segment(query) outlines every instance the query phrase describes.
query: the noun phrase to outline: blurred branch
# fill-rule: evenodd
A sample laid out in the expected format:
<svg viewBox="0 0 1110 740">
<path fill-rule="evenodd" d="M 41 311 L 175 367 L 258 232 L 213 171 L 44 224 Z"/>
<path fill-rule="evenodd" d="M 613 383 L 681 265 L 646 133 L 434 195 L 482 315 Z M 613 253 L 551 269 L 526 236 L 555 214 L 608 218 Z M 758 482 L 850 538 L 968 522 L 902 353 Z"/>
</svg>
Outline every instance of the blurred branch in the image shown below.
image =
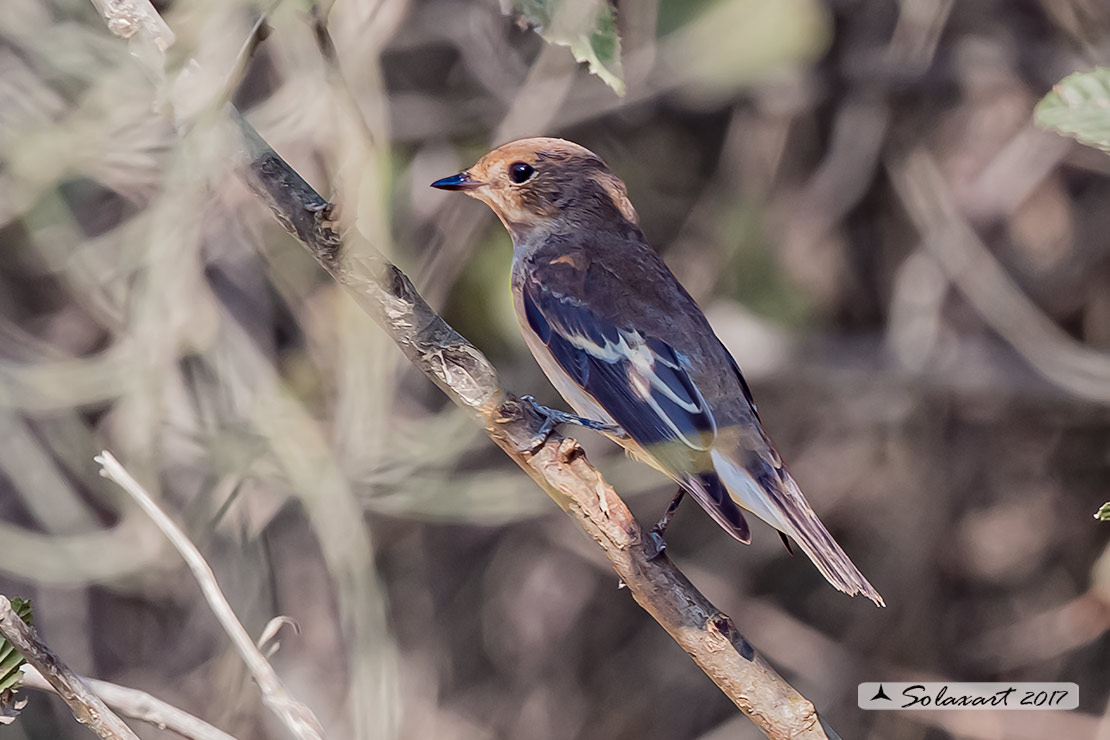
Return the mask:
<svg viewBox="0 0 1110 740">
<path fill-rule="evenodd" d="M 665 556 L 652 560 L 641 527 L 617 494 L 586 460 L 577 441 L 554 434 L 534 452 L 526 451 L 541 426 L 542 418 L 502 387 L 496 370 L 481 352 L 462 337 L 427 305 L 404 273 L 365 243 L 353 229 L 342 242 L 332 219 L 332 207 L 262 140 L 234 110 L 246 147 L 243 175 L 254 192 L 269 206 L 279 221 L 391 336 L 411 362 L 458 405 L 471 411 L 497 445 L 545 490 L 605 552 L 614 569 L 639 604 L 676 640 L 729 698 L 771 738 L 827 738 L 812 704 L 781 678 L 736 629 L 729 617 L 715 608 Z"/>
<path fill-rule="evenodd" d="M 324 61 L 327 79 L 331 90 L 339 97 L 350 118 L 357 126 L 364 144 L 373 147 L 375 138 L 343 73 L 333 38 L 328 28 L 329 17 L 332 4 L 314 3 L 310 11 L 313 34 L 320 54 Z"/>
<path fill-rule="evenodd" d="M 97 697 L 83 680 L 63 663 L 60 658 L 38 639 L 33 628 L 27 624 L 16 614 L 7 598 L 0 594 L 0 633 L 41 675 L 70 708 L 76 720 L 87 726 L 105 740 L 139 740 L 132 730 Z"/>
<path fill-rule="evenodd" d="M 91 691 L 108 705 L 124 715 L 164 729 L 168 729 L 190 740 L 236 740 L 234 737 L 198 718 L 143 691 L 95 679 L 84 678 Z M 37 669 L 28 669 L 24 671 L 22 685 L 30 688 L 59 693 Z"/>
<path fill-rule="evenodd" d="M 926 152 L 917 150 L 889 168 L 894 186 L 921 236 L 923 245 L 984 321 L 1015 348 L 1047 380 L 1083 399 L 1110 405 L 1110 356 L 1095 350 L 1069 337 L 1021 291 L 959 211 L 937 166 Z"/>
<path fill-rule="evenodd" d="M 38 584 L 71 585 L 125 578 L 156 568 L 162 554 L 163 544 L 137 511 L 132 509 L 121 513 L 118 521 L 111 528 L 72 534 L 49 534 L 6 522 L 0 522 L 0 542 L 4 542 L 5 554 L 0 564 L 0 572 L 24 578 L 31 574 Z"/>
<path fill-rule="evenodd" d="M 309 708 L 289 694 L 275 671 L 258 648 L 236 616 L 216 580 L 212 569 L 184 532 L 162 511 L 145 490 L 127 471 L 110 452 L 104 451 L 94 459 L 102 466 L 101 475 L 116 483 L 133 498 L 177 549 L 193 573 L 209 606 L 230 638 L 259 686 L 264 703 L 285 725 L 292 735 L 303 740 L 323 740 L 323 730 L 318 720 Z"/>
</svg>

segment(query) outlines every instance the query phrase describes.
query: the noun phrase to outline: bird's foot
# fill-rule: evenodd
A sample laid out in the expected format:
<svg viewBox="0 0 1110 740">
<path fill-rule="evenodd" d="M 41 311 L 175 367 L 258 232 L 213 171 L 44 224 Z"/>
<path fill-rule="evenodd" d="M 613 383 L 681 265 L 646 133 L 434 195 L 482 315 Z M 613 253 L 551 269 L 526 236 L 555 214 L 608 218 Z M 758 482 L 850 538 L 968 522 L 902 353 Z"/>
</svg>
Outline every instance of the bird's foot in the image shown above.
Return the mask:
<svg viewBox="0 0 1110 740">
<path fill-rule="evenodd" d="M 521 401 L 527 403 L 539 414 L 545 419 L 541 427 L 523 447 L 522 452 L 534 452 L 545 443 L 547 439 L 559 424 L 572 424 L 626 439 L 627 435 L 619 426 L 589 419 L 547 407 L 537 402 L 533 396 L 529 395 L 520 396 Z"/>
<path fill-rule="evenodd" d="M 648 533 L 646 547 L 648 561 L 654 561 L 664 554 L 667 547 L 666 543 L 661 533 L 655 527 Z"/>
<path fill-rule="evenodd" d="M 518 452 L 533 454 L 541 447 L 545 444 L 547 440 L 557 426 L 558 422 L 548 415 L 538 431 L 518 448 Z"/>
<path fill-rule="evenodd" d="M 648 560 L 655 560 L 665 551 L 666 545 L 663 535 L 685 495 L 685 489 L 680 487 L 661 518 L 652 528 L 649 533 L 649 549 Z"/>
</svg>

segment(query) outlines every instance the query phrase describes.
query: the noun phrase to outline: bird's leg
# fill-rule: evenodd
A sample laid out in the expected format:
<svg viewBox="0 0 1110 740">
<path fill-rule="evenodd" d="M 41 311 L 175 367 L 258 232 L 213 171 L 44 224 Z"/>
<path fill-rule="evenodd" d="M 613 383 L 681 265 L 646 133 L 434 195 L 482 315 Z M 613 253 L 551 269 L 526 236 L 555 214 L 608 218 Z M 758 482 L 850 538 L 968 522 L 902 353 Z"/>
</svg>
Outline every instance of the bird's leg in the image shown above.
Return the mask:
<svg viewBox="0 0 1110 740">
<path fill-rule="evenodd" d="M 654 527 L 652 531 L 656 532 L 662 535 L 665 531 L 678 508 L 686 493 L 685 488 L 679 487 L 675 495 L 663 515 Z"/>
<path fill-rule="evenodd" d="M 538 403 L 532 395 L 525 395 L 520 397 L 521 401 L 528 403 L 537 413 L 544 417 L 544 421 L 540 429 L 527 444 L 524 451 L 534 451 L 542 445 L 559 424 L 572 424 L 626 439 L 627 435 L 619 426 L 589 419 L 565 412 L 550 408 Z"/>
<path fill-rule="evenodd" d="M 653 560 L 659 557 L 666 548 L 666 544 L 663 538 L 664 533 L 684 497 L 686 492 L 684 488 L 680 487 L 661 518 L 652 528 L 649 534 L 649 538 L 652 544 L 653 550 L 649 556 L 649 560 Z"/>
</svg>

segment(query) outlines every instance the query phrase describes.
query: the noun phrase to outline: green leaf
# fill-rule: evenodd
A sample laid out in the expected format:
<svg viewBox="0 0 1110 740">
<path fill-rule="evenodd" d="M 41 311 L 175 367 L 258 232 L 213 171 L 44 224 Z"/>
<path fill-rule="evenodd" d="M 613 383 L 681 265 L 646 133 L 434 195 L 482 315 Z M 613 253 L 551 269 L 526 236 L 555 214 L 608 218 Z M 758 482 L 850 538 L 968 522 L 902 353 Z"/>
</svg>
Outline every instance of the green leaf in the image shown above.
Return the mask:
<svg viewBox="0 0 1110 740">
<path fill-rule="evenodd" d="M 503 12 L 515 11 L 520 19 L 533 28 L 549 43 L 568 47 L 576 60 L 588 64 L 590 72 L 596 75 L 620 96 L 625 94 L 621 56 L 621 46 L 614 7 L 606 0 L 502 0 Z"/>
<path fill-rule="evenodd" d="M 1110 68 L 1097 68 L 1091 71 L 1072 74 L 1060 81 L 1037 105 L 1034 112 L 1035 121 L 1041 126 L 1069 136 L 1085 144 L 1110 152 Z"/>
<path fill-rule="evenodd" d="M 22 677 L 20 670 L 25 661 L 12 645 L 0 637 L 0 693 L 18 687 Z M 33 625 L 30 601 L 14 596 L 10 601 L 13 611 L 28 625 Z"/>
<path fill-rule="evenodd" d="M 1110 501 L 1102 505 L 1098 511 L 1094 516 L 1097 519 L 1101 521 L 1110 521 Z"/>
<path fill-rule="evenodd" d="M 20 669 L 25 661 L 12 645 L 0 637 L 0 726 L 12 723 L 18 716 L 27 703 L 27 699 L 20 696 L 15 692 L 21 684 L 22 676 Z M 28 625 L 33 624 L 30 601 L 14 596 L 10 601 L 13 611 Z"/>
</svg>

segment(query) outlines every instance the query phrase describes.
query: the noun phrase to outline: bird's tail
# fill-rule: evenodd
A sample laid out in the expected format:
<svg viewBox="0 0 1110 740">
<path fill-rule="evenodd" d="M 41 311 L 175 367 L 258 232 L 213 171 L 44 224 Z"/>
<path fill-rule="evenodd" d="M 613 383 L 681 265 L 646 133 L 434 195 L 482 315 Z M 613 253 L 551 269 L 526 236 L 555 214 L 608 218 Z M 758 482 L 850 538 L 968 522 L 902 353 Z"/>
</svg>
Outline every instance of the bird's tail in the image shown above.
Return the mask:
<svg viewBox="0 0 1110 740">
<path fill-rule="evenodd" d="M 797 542 L 827 580 L 838 589 L 850 595 L 862 594 L 879 606 L 885 606 L 883 599 L 834 540 L 805 499 L 799 487 L 784 467 L 776 467 L 761 459 L 752 460 L 751 470 L 717 449 L 711 453 L 715 469 L 736 502 Z"/>
</svg>

